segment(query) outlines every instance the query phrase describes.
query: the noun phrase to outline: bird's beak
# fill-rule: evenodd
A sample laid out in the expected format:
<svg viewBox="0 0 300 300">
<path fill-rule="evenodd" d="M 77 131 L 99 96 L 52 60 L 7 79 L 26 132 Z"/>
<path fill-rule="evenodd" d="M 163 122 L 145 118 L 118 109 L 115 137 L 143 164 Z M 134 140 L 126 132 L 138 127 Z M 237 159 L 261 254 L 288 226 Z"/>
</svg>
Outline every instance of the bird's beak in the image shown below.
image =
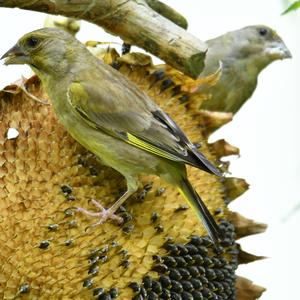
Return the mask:
<svg viewBox="0 0 300 300">
<path fill-rule="evenodd" d="M 18 64 L 25 64 L 29 63 L 29 57 L 23 52 L 18 44 L 17 44 L 14 46 L 5 53 L 0 59 L 0 60 L 5 59 L 4 63 L 5 65 Z"/>
<path fill-rule="evenodd" d="M 274 60 L 292 58 L 292 57 L 291 53 L 287 47 L 284 43 L 284 42 L 280 40 L 281 41 L 275 41 L 270 44 L 269 45 L 266 50 L 267 54 L 271 56 Z"/>
</svg>

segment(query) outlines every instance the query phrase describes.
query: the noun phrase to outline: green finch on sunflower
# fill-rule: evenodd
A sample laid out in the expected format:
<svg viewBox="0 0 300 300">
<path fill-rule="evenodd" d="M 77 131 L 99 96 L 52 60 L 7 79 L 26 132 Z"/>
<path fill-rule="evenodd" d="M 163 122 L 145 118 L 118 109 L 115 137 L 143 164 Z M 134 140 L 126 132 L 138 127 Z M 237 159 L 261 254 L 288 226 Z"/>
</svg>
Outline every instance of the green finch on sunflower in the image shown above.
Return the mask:
<svg viewBox="0 0 300 300">
<path fill-rule="evenodd" d="M 24 35 L 13 48 L 3 55 L 6 64 L 28 64 L 41 80 L 44 88 L 48 94 L 59 120 L 70 134 L 76 140 L 86 148 L 101 158 L 104 163 L 121 173 L 127 181 L 127 190 L 109 209 L 105 209 L 100 203 L 94 200 L 93 204 L 101 210 L 97 212 L 91 212 L 83 208 L 78 208 L 79 211 L 91 216 L 99 217 L 99 221 L 95 225 L 101 224 L 111 218 L 120 221 L 120 217 L 115 214 L 120 205 L 138 189 L 138 175 L 143 173 L 156 175 L 161 177 L 178 188 L 181 193 L 194 210 L 203 223 L 213 241 L 217 244 L 221 237 L 218 226 L 203 202 L 188 180 L 186 169 L 187 164 L 216 175 L 221 176 L 220 171 L 201 153 L 172 119 L 132 82 L 123 75 L 91 54 L 82 43 L 63 30 L 52 28 L 43 28 Z"/>
</svg>

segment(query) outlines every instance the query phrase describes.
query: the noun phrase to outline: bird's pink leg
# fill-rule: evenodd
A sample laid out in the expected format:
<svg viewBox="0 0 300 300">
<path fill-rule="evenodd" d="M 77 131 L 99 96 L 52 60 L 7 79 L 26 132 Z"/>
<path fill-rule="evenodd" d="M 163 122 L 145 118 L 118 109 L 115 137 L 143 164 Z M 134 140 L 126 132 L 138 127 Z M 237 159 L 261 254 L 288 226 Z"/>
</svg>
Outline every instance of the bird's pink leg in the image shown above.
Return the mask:
<svg viewBox="0 0 300 300">
<path fill-rule="evenodd" d="M 100 203 L 93 199 L 92 198 L 92 203 L 98 208 L 102 211 L 98 212 L 92 212 L 87 210 L 83 208 L 77 208 L 77 211 L 92 217 L 99 217 L 99 221 L 96 223 L 91 225 L 91 227 L 94 227 L 100 225 L 104 223 L 110 219 L 119 221 L 117 222 L 122 224 L 123 220 L 123 219 L 115 214 L 118 209 L 134 192 L 135 191 L 131 191 L 127 190 L 109 209 L 105 209 Z"/>
</svg>

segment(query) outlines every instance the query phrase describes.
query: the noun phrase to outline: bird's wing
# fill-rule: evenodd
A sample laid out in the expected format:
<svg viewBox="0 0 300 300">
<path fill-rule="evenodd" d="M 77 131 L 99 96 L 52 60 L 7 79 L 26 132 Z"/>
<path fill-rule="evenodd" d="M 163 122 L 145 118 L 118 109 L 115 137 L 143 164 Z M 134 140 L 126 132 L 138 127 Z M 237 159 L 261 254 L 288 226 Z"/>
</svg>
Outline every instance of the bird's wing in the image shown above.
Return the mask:
<svg viewBox="0 0 300 300">
<path fill-rule="evenodd" d="M 192 143 L 188 139 L 184 133 L 172 119 L 164 112 L 154 105 L 152 111 L 143 105 L 132 106 L 119 103 L 118 107 L 113 107 L 112 103 L 108 104 L 102 93 L 93 87 L 86 84 L 82 84 L 78 82 L 74 82 L 69 86 L 68 93 L 68 100 L 78 115 L 90 126 L 107 134 L 134 146 L 156 155 L 170 160 L 183 162 L 217 175 L 220 175 L 220 171 L 209 162 L 202 153 L 200 153 Z M 127 96 L 130 96 L 130 91 Z M 106 102 L 107 107 L 104 106 Z M 143 93 L 142 96 L 146 97 Z"/>
</svg>

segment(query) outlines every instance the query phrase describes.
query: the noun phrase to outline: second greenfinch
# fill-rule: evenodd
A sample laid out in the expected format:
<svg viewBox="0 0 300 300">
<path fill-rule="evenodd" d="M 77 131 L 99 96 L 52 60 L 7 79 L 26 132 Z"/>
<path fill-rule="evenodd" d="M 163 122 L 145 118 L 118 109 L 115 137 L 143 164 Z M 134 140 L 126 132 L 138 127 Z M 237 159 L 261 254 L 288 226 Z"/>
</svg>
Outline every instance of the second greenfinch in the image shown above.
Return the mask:
<svg viewBox="0 0 300 300">
<path fill-rule="evenodd" d="M 203 91 L 212 95 L 211 99 L 203 103 L 201 108 L 212 111 L 220 111 L 236 113 L 252 95 L 256 88 L 259 74 L 264 69 L 270 64 L 277 60 L 291 58 L 291 54 L 284 42 L 276 32 L 272 28 L 262 25 L 254 25 L 230 32 L 210 40 L 206 41 L 208 48 L 205 61 L 205 67 L 200 76 L 206 76 L 212 74 L 219 68 L 220 62 L 222 62 L 222 73 L 218 82 L 213 86 Z"/>
</svg>

